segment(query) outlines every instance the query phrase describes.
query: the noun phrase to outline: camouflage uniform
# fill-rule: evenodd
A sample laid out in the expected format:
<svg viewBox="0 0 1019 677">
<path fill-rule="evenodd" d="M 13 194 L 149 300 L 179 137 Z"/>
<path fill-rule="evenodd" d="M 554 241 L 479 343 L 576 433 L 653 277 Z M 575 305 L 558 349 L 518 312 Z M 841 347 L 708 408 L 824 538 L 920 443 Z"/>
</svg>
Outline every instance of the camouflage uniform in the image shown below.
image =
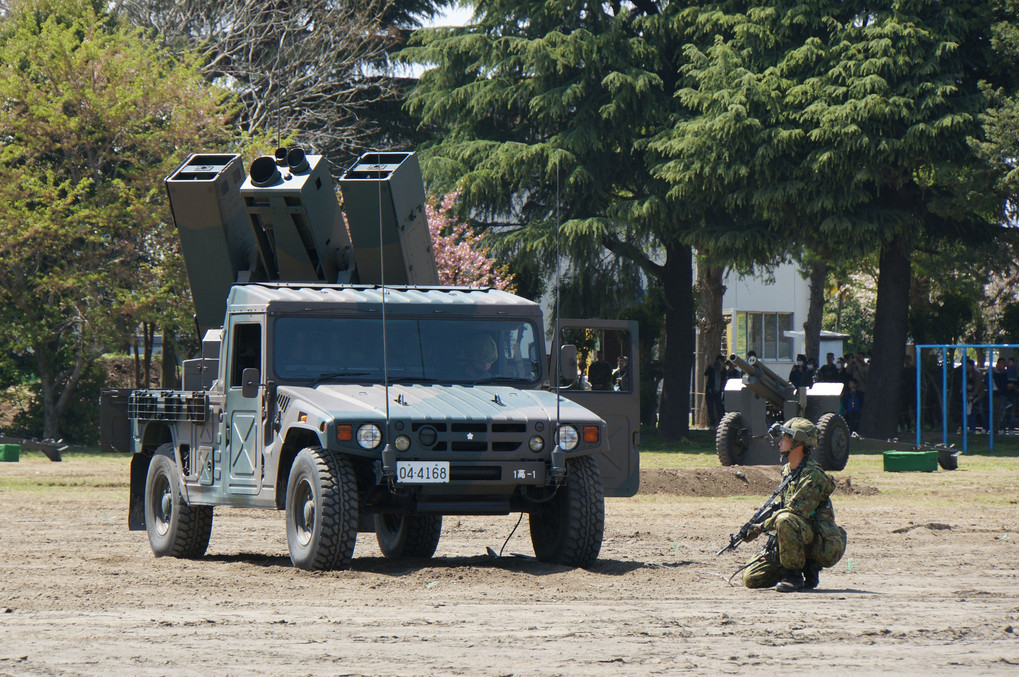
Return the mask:
<svg viewBox="0 0 1019 677">
<path fill-rule="evenodd" d="M 782 579 L 787 570 L 801 570 L 808 559 L 823 567 L 832 566 L 843 556 L 846 543 L 846 532 L 835 524 L 833 507 L 829 498 L 836 484 L 809 455 L 801 462 L 805 465 L 797 477 L 792 480 L 780 496 L 781 508 L 761 525 L 763 531 L 774 533 L 778 547 L 756 555 L 743 571 L 743 582 L 749 588 L 760 588 L 773 586 Z M 783 478 L 792 471 L 787 463 L 782 470 Z"/>
</svg>

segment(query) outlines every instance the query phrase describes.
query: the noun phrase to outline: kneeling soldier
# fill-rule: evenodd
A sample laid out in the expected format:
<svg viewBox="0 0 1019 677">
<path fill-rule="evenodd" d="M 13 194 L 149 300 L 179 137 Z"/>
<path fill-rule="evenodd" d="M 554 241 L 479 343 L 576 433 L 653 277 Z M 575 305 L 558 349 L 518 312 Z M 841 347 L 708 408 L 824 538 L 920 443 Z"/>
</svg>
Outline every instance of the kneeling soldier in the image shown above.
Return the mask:
<svg viewBox="0 0 1019 677">
<path fill-rule="evenodd" d="M 811 449 L 817 444 L 816 426 L 807 419 L 796 417 L 783 424 L 775 423 L 769 433 L 772 437 L 779 436 L 778 444 L 782 459 L 788 461 L 782 471 L 784 477 L 793 474 L 780 495 L 779 509 L 760 524 L 750 528 L 744 540 L 751 541 L 763 532 L 773 533 L 776 547 L 768 547 L 748 563 L 743 573 L 743 582 L 749 588 L 775 587 L 780 593 L 817 588 L 821 569 L 835 564 L 844 554 L 846 543 L 846 531 L 835 524 L 833 507 L 829 498 L 836 484 L 810 456 Z"/>
</svg>

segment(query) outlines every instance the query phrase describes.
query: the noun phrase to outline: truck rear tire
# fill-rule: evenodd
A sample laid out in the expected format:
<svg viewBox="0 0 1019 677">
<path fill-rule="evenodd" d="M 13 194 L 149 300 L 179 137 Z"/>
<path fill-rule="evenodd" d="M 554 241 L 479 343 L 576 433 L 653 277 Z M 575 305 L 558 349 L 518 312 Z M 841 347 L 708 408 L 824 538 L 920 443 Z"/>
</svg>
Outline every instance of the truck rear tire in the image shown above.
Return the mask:
<svg viewBox="0 0 1019 677">
<path fill-rule="evenodd" d="M 358 499 L 356 477 L 350 462 L 320 448 L 308 447 L 299 452 L 291 467 L 287 488 L 286 503 L 287 540 L 292 561 L 295 566 L 307 570 L 330 570 L 349 568 L 356 541 L 358 521 Z"/>
<path fill-rule="evenodd" d="M 417 515 L 409 515 L 397 513 L 380 513 L 373 516 L 375 531 L 380 549 L 387 558 L 430 558 L 434 553 L 440 539 L 442 524 L 442 516 L 433 514 Z"/>
<path fill-rule="evenodd" d="M 557 492 L 549 502 L 539 510 L 529 515 L 530 535 L 535 554 L 540 561 L 574 567 L 587 567 L 597 559 L 602 542 L 604 529 L 604 497 L 599 469 L 593 456 L 586 456 L 567 460 L 566 482 L 558 488 Z"/>
<path fill-rule="evenodd" d="M 157 449 L 149 464 L 146 477 L 144 507 L 146 529 L 152 550 L 157 557 L 169 556 L 196 560 L 205 554 L 210 539 L 214 509 L 210 506 L 192 506 L 185 503 L 180 493 L 179 475 L 176 464 L 172 445 L 164 444 Z"/>
<path fill-rule="evenodd" d="M 824 470 L 833 471 L 843 470 L 848 462 L 851 434 L 848 426 L 844 419 L 839 414 L 829 413 L 818 418 L 817 426 L 818 446 L 816 452 L 816 460 Z"/>
<path fill-rule="evenodd" d="M 747 448 L 742 422 L 741 412 L 728 412 L 721 418 L 716 431 L 716 451 L 721 465 L 728 466 L 741 464 Z"/>
</svg>

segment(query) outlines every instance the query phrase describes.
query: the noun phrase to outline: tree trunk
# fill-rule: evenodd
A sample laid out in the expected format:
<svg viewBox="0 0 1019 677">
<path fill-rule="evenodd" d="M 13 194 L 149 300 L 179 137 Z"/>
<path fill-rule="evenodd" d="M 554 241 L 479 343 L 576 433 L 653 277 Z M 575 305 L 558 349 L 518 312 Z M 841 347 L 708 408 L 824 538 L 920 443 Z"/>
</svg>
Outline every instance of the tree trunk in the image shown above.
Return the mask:
<svg viewBox="0 0 1019 677">
<path fill-rule="evenodd" d="M 161 362 L 161 378 L 162 388 L 167 389 L 177 389 L 180 385 L 180 379 L 178 378 L 175 334 L 164 326 L 163 331 Z"/>
<path fill-rule="evenodd" d="M 865 436 L 881 438 L 890 438 L 896 435 L 900 401 L 900 393 L 904 354 L 907 334 L 911 269 L 910 264 L 910 250 L 903 237 L 899 237 L 883 246 L 881 252 L 874 330 L 874 341 L 862 415 L 861 427 Z"/>
<path fill-rule="evenodd" d="M 824 303 L 824 292 L 829 266 L 826 260 L 812 264 L 809 276 L 810 299 L 809 297 L 807 319 L 803 326 L 805 343 L 805 354 L 808 359 L 813 358 L 816 366 L 822 365 L 820 353 L 820 333 L 822 326 Z"/>
<path fill-rule="evenodd" d="M 144 349 L 144 358 L 143 365 L 144 383 L 143 388 L 149 388 L 151 383 L 151 372 L 155 330 L 155 323 L 143 322 L 142 327 L 143 331 Z"/>
<path fill-rule="evenodd" d="M 694 362 L 694 372 L 696 387 L 700 400 L 696 422 L 697 427 L 710 427 L 710 421 L 708 409 L 704 395 L 704 372 L 709 364 L 713 364 L 717 354 L 721 351 L 722 339 L 725 329 L 722 302 L 726 288 L 723 283 L 725 266 L 714 266 L 702 261 L 698 264 L 697 285 L 699 291 L 698 326 L 700 330 L 699 352 Z"/>
<path fill-rule="evenodd" d="M 662 440 L 673 442 L 683 439 L 689 433 L 690 391 L 690 379 L 694 348 L 693 320 L 694 316 L 692 249 L 687 245 L 669 244 L 666 248 L 666 261 L 663 267 L 662 280 L 666 306 L 666 344 L 663 362 L 663 386 L 657 430 Z"/>
</svg>

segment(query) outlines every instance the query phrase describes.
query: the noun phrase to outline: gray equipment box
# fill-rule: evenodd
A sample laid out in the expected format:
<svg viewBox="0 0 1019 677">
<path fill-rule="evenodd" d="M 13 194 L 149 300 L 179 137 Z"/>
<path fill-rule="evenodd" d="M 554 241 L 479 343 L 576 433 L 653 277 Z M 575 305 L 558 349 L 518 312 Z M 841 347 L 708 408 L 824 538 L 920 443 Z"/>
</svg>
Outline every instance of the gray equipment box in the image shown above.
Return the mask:
<svg viewBox="0 0 1019 677">
<path fill-rule="evenodd" d="M 357 269 L 360 282 L 378 283 L 383 281 L 381 264 L 384 268 L 386 284 L 438 285 L 438 280 L 425 209 L 425 197 L 418 160 L 413 153 L 366 153 L 344 173 L 339 182 L 344 196 L 344 209 L 357 256 Z"/>
</svg>

